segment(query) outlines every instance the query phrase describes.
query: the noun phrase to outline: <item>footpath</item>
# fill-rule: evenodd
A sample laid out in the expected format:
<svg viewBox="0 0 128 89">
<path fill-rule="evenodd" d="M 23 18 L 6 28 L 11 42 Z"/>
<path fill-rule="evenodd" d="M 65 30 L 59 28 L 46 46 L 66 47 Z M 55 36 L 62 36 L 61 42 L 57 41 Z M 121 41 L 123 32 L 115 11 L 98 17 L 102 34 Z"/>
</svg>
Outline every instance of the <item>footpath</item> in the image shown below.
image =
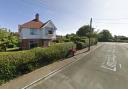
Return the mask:
<svg viewBox="0 0 128 89">
<path fill-rule="evenodd" d="M 84 57 L 84 56 L 88 54 L 92 51 L 93 51 L 101 46 L 102 46 L 102 44 L 98 44 L 94 46 L 91 46 L 91 51 L 86 51 L 89 49 L 87 48 L 83 49 L 76 52 L 74 57 L 69 58 L 55 62 L 46 66 L 42 67 L 31 72 L 27 74 L 24 74 L 24 75 L 9 81 L 9 82 L 6 83 L 0 86 L 0 89 L 26 89 L 23 87 L 26 87 L 34 83 L 35 82 L 36 82 L 41 79 L 42 79 L 47 76 L 51 74 L 53 72 L 60 70 L 70 64 L 72 64 L 72 63 L 77 61 Z"/>
</svg>

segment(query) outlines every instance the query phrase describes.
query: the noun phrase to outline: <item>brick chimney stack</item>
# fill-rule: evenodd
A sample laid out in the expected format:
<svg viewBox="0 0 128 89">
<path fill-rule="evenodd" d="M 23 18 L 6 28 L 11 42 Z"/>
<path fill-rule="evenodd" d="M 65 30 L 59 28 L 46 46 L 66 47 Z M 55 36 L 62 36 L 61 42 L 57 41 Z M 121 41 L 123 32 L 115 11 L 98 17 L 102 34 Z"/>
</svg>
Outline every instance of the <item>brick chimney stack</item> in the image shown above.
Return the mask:
<svg viewBox="0 0 128 89">
<path fill-rule="evenodd" d="M 35 18 L 38 22 L 39 20 L 39 16 L 38 12 L 35 16 Z"/>
</svg>

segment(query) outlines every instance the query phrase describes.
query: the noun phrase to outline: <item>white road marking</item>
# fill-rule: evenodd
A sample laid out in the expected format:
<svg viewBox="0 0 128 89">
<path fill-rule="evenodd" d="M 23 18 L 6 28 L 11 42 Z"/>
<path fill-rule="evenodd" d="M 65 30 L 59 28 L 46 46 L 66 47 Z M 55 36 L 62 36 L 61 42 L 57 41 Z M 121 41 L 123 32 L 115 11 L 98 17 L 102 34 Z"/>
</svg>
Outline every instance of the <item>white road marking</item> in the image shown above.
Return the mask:
<svg viewBox="0 0 128 89">
<path fill-rule="evenodd" d="M 103 68 L 108 69 L 114 71 L 118 70 L 117 69 L 117 62 L 115 52 L 115 46 L 114 46 L 111 54 L 109 56 L 108 54 L 105 60 L 101 66 Z M 110 53 L 110 50 L 107 51 Z M 120 65 L 120 67 L 121 67 L 121 66 Z"/>
<path fill-rule="evenodd" d="M 120 63 L 119 65 L 120 69 L 122 66 Z"/>
<path fill-rule="evenodd" d="M 114 71 L 116 71 L 116 67 L 112 68 L 110 68 L 106 66 L 102 65 L 102 68 L 108 69 Z"/>
</svg>

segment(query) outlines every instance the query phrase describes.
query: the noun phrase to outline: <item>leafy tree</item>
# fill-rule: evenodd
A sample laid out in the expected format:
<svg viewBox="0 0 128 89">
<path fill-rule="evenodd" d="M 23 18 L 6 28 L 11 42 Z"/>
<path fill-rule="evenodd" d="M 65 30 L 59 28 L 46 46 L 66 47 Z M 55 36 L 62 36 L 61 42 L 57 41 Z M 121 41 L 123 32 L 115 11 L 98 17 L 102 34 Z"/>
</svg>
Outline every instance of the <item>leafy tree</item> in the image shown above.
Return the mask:
<svg viewBox="0 0 128 89">
<path fill-rule="evenodd" d="M 92 34 L 94 30 L 93 28 L 91 32 L 90 30 L 90 26 L 89 25 L 85 25 L 80 28 L 79 29 L 76 33 L 78 36 L 84 36 L 89 37 L 90 31 Z"/>
<path fill-rule="evenodd" d="M 6 48 L 12 48 L 18 46 L 19 42 L 18 36 L 16 35 L 14 34 L 16 33 L 10 32 L 11 31 L 6 28 L 0 28 L 0 51 L 6 51 Z"/>
<path fill-rule="evenodd" d="M 114 35 L 113 41 L 114 40 L 116 42 L 128 42 L 128 37 L 124 36 L 120 36 Z"/>
<path fill-rule="evenodd" d="M 117 39 L 122 40 L 128 40 L 128 37 L 124 36 L 117 36 Z"/>
<path fill-rule="evenodd" d="M 69 34 L 68 33 L 65 37 L 67 38 L 65 39 L 70 39 L 72 37 L 76 37 L 77 35 L 73 33 Z"/>
<path fill-rule="evenodd" d="M 8 44 L 8 48 L 11 48 L 19 46 L 19 40 L 17 35 L 14 34 L 16 33 L 10 32 L 10 35 L 8 37 L 8 42 L 9 40 Z"/>
<path fill-rule="evenodd" d="M 6 28 L 0 28 L 0 50 L 5 51 L 6 51 L 6 49 L 8 42 L 8 38 L 9 34 Z"/>
<path fill-rule="evenodd" d="M 101 42 L 107 42 L 112 41 L 113 38 L 110 32 L 108 31 L 110 30 L 105 30 L 101 31 L 98 35 L 98 40 Z"/>
</svg>

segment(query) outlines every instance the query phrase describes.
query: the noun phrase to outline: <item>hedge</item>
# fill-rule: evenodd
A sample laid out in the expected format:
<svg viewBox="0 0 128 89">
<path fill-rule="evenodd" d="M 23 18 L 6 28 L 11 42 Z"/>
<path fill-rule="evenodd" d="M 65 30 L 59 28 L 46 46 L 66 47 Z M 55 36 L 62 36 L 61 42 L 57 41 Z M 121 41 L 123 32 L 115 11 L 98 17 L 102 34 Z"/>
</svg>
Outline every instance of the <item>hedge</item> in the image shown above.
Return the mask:
<svg viewBox="0 0 128 89">
<path fill-rule="evenodd" d="M 4 82 L 14 78 L 25 73 L 27 73 L 33 70 L 42 66 L 44 66 L 44 64 L 48 64 L 52 62 L 56 61 L 60 59 L 68 57 L 67 56 L 67 54 L 70 48 L 71 49 L 73 47 L 75 48 L 76 47 L 74 43 L 70 42 L 66 42 L 68 43 L 59 43 L 54 45 L 47 48 L 35 48 L 30 50 L 14 52 L 6 52 L 0 53 L 0 82 Z"/>
<path fill-rule="evenodd" d="M 76 42 L 76 49 L 79 50 L 87 47 L 87 45 L 83 42 Z"/>
<path fill-rule="evenodd" d="M 81 39 L 75 42 L 76 46 L 76 49 L 79 50 L 85 48 L 89 46 L 89 39 L 87 38 L 81 38 Z M 91 40 L 90 44 L 91 46 L 97 44 L 97 39 L 95 38 L 91 38 L 90 42 Z"/>
</svg>

